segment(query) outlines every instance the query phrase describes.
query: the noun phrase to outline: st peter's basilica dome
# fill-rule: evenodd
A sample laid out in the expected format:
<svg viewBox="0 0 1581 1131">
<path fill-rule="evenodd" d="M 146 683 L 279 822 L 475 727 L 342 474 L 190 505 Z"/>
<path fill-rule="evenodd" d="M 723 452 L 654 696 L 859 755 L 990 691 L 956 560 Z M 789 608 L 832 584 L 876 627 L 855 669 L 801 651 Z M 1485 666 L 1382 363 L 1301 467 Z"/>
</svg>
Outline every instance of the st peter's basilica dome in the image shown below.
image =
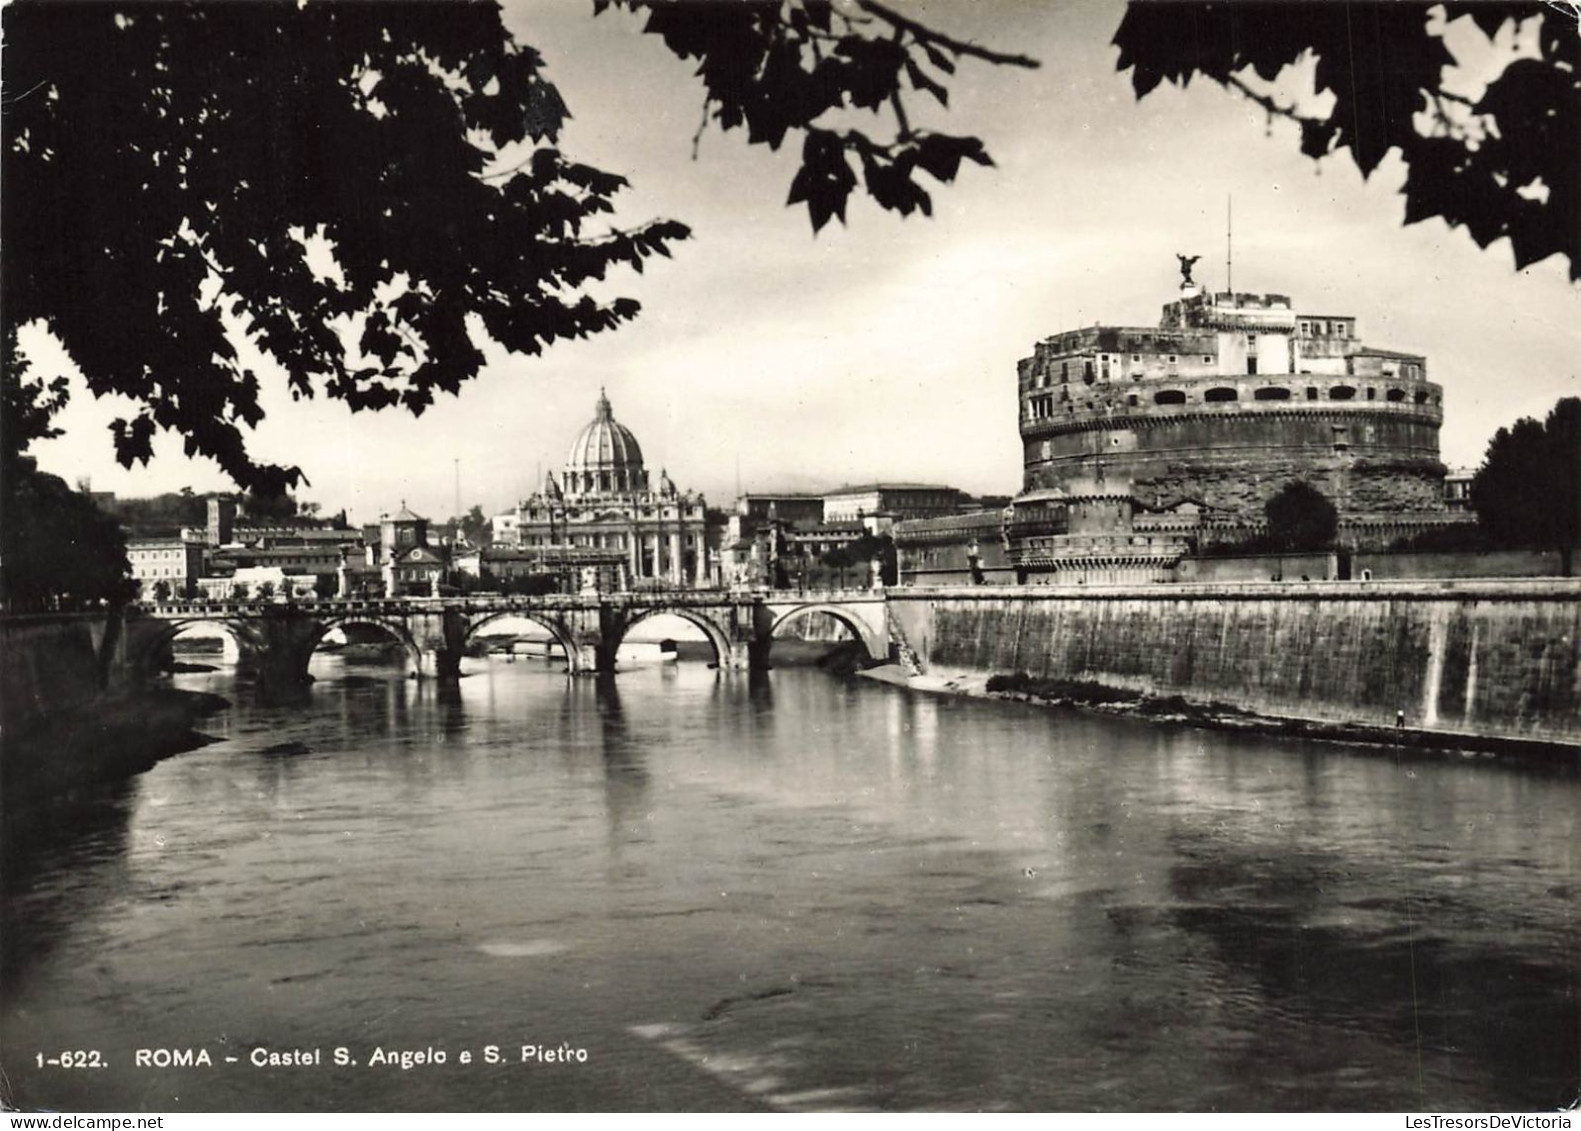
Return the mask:
<svg viewBox="0 0 1581 1131">
<path fill-rule="evenodd" d="M 610 402 L 601 390 L 593 420 L 581 431 L 573 442 L 566 462 L 562 485 L 567 493 L 626 492 L 647 490 L 647 477 L 640 448 L 634 434 L 613 419 Z"/>
</svg>

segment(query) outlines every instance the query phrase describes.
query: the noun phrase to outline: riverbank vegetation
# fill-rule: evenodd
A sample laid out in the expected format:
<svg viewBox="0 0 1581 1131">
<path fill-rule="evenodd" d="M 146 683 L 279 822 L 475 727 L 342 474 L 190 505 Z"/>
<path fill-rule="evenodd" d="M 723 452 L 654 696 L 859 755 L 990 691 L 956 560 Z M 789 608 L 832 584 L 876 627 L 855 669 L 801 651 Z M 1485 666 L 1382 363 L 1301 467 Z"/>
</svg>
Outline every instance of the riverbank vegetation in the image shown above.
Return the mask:
<svg viewBox="0 0 1581 1131">
<path fill-rule="evenodd" d="M 1177 694 L 1164 696 L 1128 689 L 1118 688 L 1093 681 L 1034 677 L 1023 671 L 1010 674 L 996 674 L 987 679 L 986 692 L 995 696 L 1087 708 L 1103 709 L 1148 717 L 1194 722 L 1215 723 L 1231 718 L 1252 719 L 1257 717 L 1253 712 L 1221 702 L 1197 703 Z"/>
<path fill-rule="evenodd" d="M 1132 716 L 1155 722 L 1178 723 L 1219 730 L 1233 730 L 1289 738 L 1303 738 L 1412 749 L 1427 753 L 1455 752 L 1510 755 L 1572 770 L 1581 769 L 1581 747 L 1542 739 L 1438 731 L 1404 726 L 1388 727 L 1362 722 L 1265 715 L 1221 701 L 1195 701 L 1177 694 L 1165 695 L 1111 686 L 1094 681 L 1039 677 L 1020 671 L 989 676 L 983 689 L 987 697 Z"/>
</svg>

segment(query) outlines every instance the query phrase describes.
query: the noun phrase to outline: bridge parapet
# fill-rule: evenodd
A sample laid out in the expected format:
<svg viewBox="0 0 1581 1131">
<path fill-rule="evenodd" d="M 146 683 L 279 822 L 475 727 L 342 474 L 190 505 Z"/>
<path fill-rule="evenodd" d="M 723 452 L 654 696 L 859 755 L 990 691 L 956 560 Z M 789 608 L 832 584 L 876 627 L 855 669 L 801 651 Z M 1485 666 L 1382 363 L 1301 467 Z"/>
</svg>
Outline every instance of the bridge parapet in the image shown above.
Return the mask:
<svg viewBox="0 0 1581 1131">
<path fill-rule="evenodd" d="M 375 598 L 323 598 L 293 601 L 280 598 L 244 600 L 175 600 L 136 606 L 142 614 L 164 618 L 301 615 L 337 616 L 349 612 L 374 613 L 386 615 L 430 614 L 439 609 L 456 609 L 467 612 L 552 611 L 610 606 L 623 608 L 702 607 L 759 602 L 846 603 L 882 602 L 886 597 L 884 589 L 776 590 L 761 588 L 720 588 L 676 590 L 643 590 L 598 594 L 550 594 L 530 596 L 463 596 Z"/>
<path fill-rule="evenodd" d="M 764 666 L 774 631 L 792 618 L 817 612 L 832 615 L 849 627 L 876 659 L 887 655 L 889 638 L 882 589 L 801 591 L 736 589 L 648 590 L 592 595 L 479 596 L 223 601 L 173 601 L 141 607 L 142 616 L 169 624 L 162 637 L 167 640 L 185 624 L 204 621 L 226 624 L 248 653 L 280 678 L 306 679 L 308 661 L 322 636 L 337 624 L 360 620 L 385 626 L 407 647 L 415 674 L 455 677 L 470 637 L 484 625 L 515 614 L 546 627 L 564 649 L 572 672 L 612 671 L 620 644 L 633 625 L 654 615 L 674 614 L 697 626 L 713 644 L 720 666 Z"/>
</svg>

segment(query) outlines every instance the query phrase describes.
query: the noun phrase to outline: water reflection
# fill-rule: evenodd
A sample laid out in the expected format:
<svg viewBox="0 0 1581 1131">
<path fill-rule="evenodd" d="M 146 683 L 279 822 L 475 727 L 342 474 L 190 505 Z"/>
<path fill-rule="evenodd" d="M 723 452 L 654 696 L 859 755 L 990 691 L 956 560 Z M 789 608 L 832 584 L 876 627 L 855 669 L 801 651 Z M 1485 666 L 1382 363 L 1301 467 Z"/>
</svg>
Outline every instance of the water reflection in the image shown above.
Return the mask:
<svg viewBox="0 0 1581 1131">
<path fill-rule="evenodd" d="M 440 731 L 448 740 L 459 735 L 467 728 L 467 720 L 462 693 L 459 682 L 443 682 L 432 685 L 437 702 L 440 708 Z"/>
<path fill-rule="evenodd" d="M 752 668 L 747 674 L 749 693 L 749 700 L 755 710 L 761 713 L 772 711 L 774 703 L 774 682 L 771 670 Z"/>
<path fill-rule="evenodd" d="M 68 797 L 7 809 L 0 824 L 0 940 L 0 983 L 7 987 L 20 985 L 32 965 L 48 956 L 66 935 L 77 909 L 124 890 L 127 884 L 126 853 L 130 815 L 138 795 L 138 782 L 133 780 L 95 786 Z"/>
<path fill-rule="evenodd" d="M 621 850 L 624 845 L 638 844 L 646 840 L 645 825 L 648 813 L 650 780 L 639 743 L 628 730 L 622 711 L 618 681 L 613 677 L 605 676 L 591 681 L 595 697 L 595 708 L 600 727 L 599 736 L 604 773 L 604 796 L 608 826 L 608 840 L 612 861 L 622 861 Z"/>
<path fill-rule="evenodd" d="M 75 1048 L 89 1022 L 102 1045 L 447 1046 L 562 1038 L 590 1047 L 595 1061 L 574 1074 L 321 1073 L 308 1088 L 285 1072 L 63 1076 L 7 1065 L 23 1102 L 59 1107 L 213 1106 L 438 1109 L 606 1108 L 1435 1109 L 1554 1106 L 1576 1087 L 1580 938 L 1575 881 L 1581 798 L 1575 776 L 1448 760 L 1403 762 L 1334 745 L 1286 743 L 1000 704 L 933 698 L 788 668 L 754 676 L 681 663 L 588 680 L 529 663 L 474 662 L 458 685 L 420 684 L 327 659 L 306 702 L 286 707 L 244 697 L 211 727 L 224 741 L 162 764 L 78 820 L 78 839 L 38 837 L 31 856 L 8 857 L 0 1042 L 7 1048 Z"/>
</svg>

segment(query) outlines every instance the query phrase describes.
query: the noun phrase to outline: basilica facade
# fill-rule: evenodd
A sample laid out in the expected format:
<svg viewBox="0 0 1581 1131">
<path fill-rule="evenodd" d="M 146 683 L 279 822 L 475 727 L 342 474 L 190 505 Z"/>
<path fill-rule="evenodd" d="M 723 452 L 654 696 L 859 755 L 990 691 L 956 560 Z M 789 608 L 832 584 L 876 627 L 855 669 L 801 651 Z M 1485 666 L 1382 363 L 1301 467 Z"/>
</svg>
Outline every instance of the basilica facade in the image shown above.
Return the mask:
<svg viewBox="0 0 1581 1131">
<path fill-rule="evenodd" d="M 513 513 L 496 522 L 496 543 L 526 550 L 555 547 L 597 551 L 619 567 L 621 586 L 665 585 L 688 588 L 708 584 L 716 571 L 708 548 L 706 504 L 702 494 L 680 491 L 661 468 L 657 485 L 651 484 L 640 446 L 632 432 L 614 419 L 611 404 L 601 390 L 592 421 L 576 435 L 560 477 L 549 471 L 539 492 L 520 502 Z"/>
</svg>

